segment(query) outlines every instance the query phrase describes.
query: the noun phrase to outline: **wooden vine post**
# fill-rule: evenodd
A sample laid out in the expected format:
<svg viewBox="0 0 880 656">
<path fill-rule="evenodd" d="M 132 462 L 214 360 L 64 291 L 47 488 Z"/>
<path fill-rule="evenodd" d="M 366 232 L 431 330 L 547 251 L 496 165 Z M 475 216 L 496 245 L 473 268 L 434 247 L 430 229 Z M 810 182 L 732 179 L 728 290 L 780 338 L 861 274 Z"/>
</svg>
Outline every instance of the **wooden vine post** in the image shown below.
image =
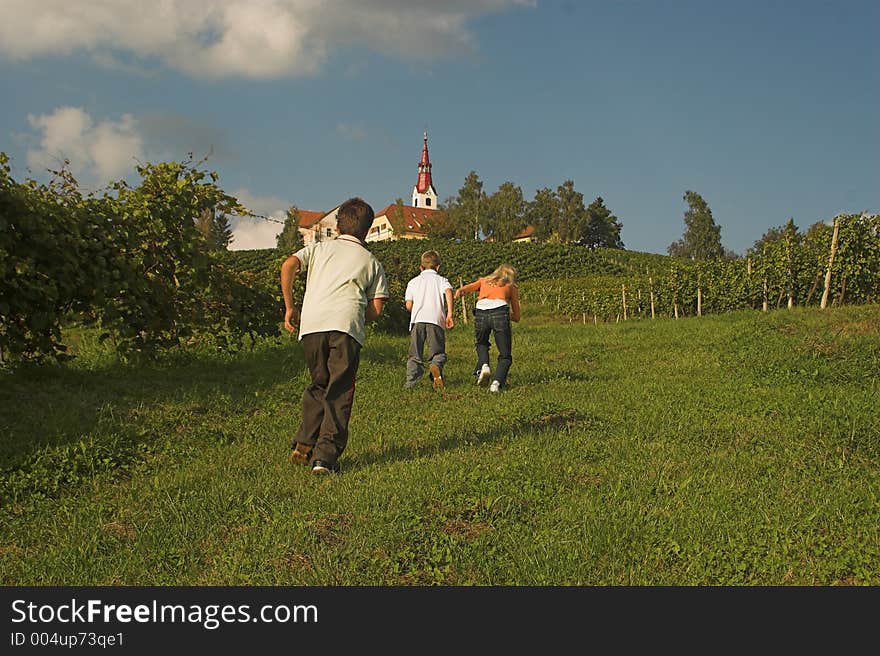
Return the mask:
<svg viewBox="0 0 880 656">
<path fill-rule="evenodd" d="M 754 304 L 752 296 L 752 283 L 751 279 L 752 273 L 752 260 L 750 255 L 746 260 L 747 276 L 747 286 L 749 299 L 749 303 L 750 307 L 754 308 Z"/>
<path fill-rule="evenodd" d="M 623 320 L 626 321 L 627 319 L 627 312 L 626 293 L 626 289 L 625 285 L 622 285 L 622 306 Z"/>
<path fill-rule="evenodd" d="M 766 245 L 763 250 L 764 259 L 763 276 L 762 303 L 762 311 L 767 313 L 769 304 L 768 293 L 768 270 L 766 262 Z"/>
<path fill-rule="evenodd" d="M 768 290 L 768 277 L 766 271 L 765 271 L 763 279 L 762 305 L 762 310 L 767 313 L 769 305 Z"/>
<path fill-rule="evenodd" d="M 653 282 L 652 277 L 649 277 L 650 302 L 651 314 L 651 318 L 654 319 L 655 317 L 654 292 L 653 294 Z"/>
<path fill-rule="evenodd" d="M 787 304 L 787 309 L 790 310 L 794 307 L 794 295 L 793 282 L 794 278 L 793 257 L 793 247 L 791 234 L 786 229 L 785 244 L 786 257 L 787 263 L 787 293 L 788 297 Z"/>
<path fill-rule="evenodd" d="M 823 295 L 821 299 L 820 308 L 824 309 L 827 307 L 830 290 L 833 262 L 838 243 L 839 233 L 840 215 L 835 217 L 828 265 L 826 270 Z"/>
<path fill-rule="evenodd" d="M 701 274 L 698 273 L 697 290 L 697 316 L 702 316 L 702 287 Z"/>
</svg>

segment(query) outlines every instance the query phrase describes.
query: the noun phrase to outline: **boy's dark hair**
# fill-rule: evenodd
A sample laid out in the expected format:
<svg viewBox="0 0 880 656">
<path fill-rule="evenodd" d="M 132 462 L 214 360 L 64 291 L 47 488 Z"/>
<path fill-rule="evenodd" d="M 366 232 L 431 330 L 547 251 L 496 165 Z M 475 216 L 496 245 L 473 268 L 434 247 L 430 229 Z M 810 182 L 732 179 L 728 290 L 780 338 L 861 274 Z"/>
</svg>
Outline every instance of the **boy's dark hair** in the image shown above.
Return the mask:
<svg viewBox="0 0 880 656">
<path fill-rule="evenodd" d="M 341 234 L 345 234 L 354 236 L 362 240 L 366 238 L 374 218 L 374 211 L 371 206 L 362 199 L 358 197 L 353 197 L 342 204 L 339 209 L 337 215 L 337 231 Z"/>
</svg>

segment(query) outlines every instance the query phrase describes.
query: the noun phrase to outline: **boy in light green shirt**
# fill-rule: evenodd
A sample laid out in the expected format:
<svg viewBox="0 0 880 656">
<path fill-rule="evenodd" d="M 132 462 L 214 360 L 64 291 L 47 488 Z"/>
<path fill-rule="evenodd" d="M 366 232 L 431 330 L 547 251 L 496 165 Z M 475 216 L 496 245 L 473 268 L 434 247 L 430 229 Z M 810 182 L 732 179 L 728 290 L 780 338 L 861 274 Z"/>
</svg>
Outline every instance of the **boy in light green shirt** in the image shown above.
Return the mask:
<svg viewBox="0 0 880 656">
<path fill-rule="evenodd" d="M 299 321 L 299 334 L 312 382 L 304 391 L 302 399 L 302 420 L 292 446 L 291 461 L 311 465 L 313 473 L 321 474 L 338 471 L 338 460 L 347 445 L 348 429 L 360 352 L 365 340 L 365 321 L 374 321 L 380 316 L 389 293 L 384 267 L 366 248 L 364 241 L 374 217 L 373 209 L 360 198 L 351 198 L 341 205 L 337 214 L 338 238 L 309 245 L 287 258 L 281 268 L 281 284 L 285 305 L 284 329 L 294 333 L 295 308 L 293 304 L 292 285 L 300 271 L 306 270 L 306 286 Z"/>
</svg>

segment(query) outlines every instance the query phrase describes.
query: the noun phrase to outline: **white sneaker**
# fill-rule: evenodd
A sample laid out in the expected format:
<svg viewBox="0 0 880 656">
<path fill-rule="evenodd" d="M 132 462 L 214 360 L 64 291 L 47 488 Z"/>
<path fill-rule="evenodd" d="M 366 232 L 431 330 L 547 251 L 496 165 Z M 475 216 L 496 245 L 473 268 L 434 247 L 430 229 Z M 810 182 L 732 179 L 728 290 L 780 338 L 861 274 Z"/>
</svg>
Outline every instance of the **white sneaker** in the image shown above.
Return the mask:
<svg viewBox="0 0 880 656">
<path fill-rule="evenodd" d="M 489 379 L 491 375 L 491 372 L 488 364 L 484 364 L 481 369 L 479 373 L 476 381 L 477 385 L 482 385 L 486 383 Z"/>
<path fill-rule="evenodd" d="M 496 393 L 500 391 L 500 385 L 499 381 L 495 380 L 491 384 L 489 388 L 489 392 Z"/>
</svg>

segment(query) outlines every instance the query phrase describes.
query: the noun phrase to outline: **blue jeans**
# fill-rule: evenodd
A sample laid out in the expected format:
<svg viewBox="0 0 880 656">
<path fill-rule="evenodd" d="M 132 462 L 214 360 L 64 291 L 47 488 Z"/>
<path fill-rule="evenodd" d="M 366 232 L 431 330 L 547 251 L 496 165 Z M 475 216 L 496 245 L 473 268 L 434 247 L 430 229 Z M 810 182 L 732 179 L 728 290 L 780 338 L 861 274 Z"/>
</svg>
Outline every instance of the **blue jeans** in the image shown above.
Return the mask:
<svg viewBox="0 0 880 656">
<path fill-rule="evenodd" d="M 494 339 L 495 345 L 498 350 L 498 356 L 497 365 L 493 377 L 501 386 L 505 385 L 508 374 L 512 361 L 511 347 L 512 343 L 509 306 L 504 306 L 488 310 L 476 309 L 474 314 L 475 322 L 475 346 L 477 354 L 477 362 L 474 374 L 478 374 L 484 364 L 489 365 L 490 336 Z"/>
</svg>

